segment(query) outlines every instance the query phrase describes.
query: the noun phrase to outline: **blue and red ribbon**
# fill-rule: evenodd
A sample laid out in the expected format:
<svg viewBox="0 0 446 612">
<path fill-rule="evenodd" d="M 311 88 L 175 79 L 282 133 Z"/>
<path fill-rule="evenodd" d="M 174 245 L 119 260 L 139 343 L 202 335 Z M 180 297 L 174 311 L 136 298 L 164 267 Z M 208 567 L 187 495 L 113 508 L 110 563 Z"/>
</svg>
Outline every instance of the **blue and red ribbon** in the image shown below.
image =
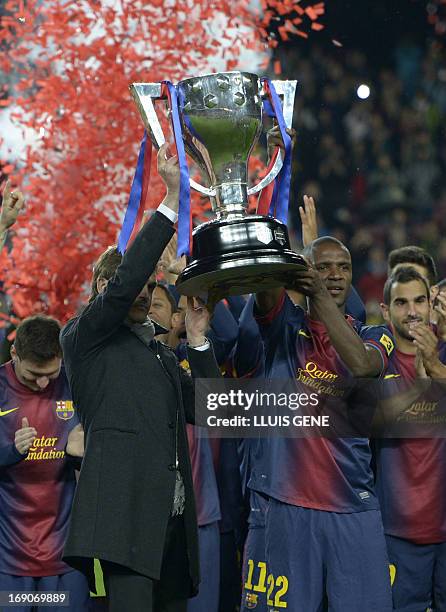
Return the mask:
<svg viewBox="0 0 446 612">
<path fill-rule="evenodd" d="M 168 81 L 162 81 L 162 95 L 167 96 L 169 103 L 175 143 L 180 169 L 180 190 L 179 201 L 178 224 L 178 241 L 177 256 L 190 255 L 192 242 L 192 215 L 190 201 L 190 187 L 188 165 L 182 135 L 181 123 L 179 113 L 179 99 L 177 91 L 174 85 Z"/>
<path fill-rule="evenodd" d="M 192 219 L 190 201 L 190 192 L 189 173 L 183 140 L 179 114 L 178 95 L 175 87 L 169 81 L 162 81 L 162 96 L 168 99 L 170 109 L 176 150 L 180 168 L 180 186 L 178 224 L 178 256 L 190 254 L 192 241 Z M 150 171 L 152 147 L 151 142 L 147 143 L 147 133 L 145 132 L 141 145 L 126 212 L 118 240 L 118 251 L 123 254 L 139 229 L 143 214 L 150 176 Z"/>
<path fill-rule="evenodd" d="M 283 115 L 281 102 L 272 82 L 266 78 L 262 79 L 265 92 L 269 98 L 264 103 L 265 112 L 271 116 L 276 118 L 285 148 L 285 154 L 282 168 L 274 183 L 274 189 L 269 208 L 268 214 L 278 219 L 286 224 L 288 216 L 289 200 L 291 177 L 292 146 L 291 139 L 286 130 L 287 129 Z M 258 210 L 258 214 L 265 214 L 260 203 Z"/>
<path fill-rule="evenodd" d="M 147 134 L 145 131 L 141 144 L 135 174 L 132 183 L 130 194 L 122 227 L 118 239 L 118 251 L 123 255 L 138 230 L 143 216 L 145 200 L 146 200 L 150 175 L 152 146 L 150 142 L 147 145 Z"/>
</svg>

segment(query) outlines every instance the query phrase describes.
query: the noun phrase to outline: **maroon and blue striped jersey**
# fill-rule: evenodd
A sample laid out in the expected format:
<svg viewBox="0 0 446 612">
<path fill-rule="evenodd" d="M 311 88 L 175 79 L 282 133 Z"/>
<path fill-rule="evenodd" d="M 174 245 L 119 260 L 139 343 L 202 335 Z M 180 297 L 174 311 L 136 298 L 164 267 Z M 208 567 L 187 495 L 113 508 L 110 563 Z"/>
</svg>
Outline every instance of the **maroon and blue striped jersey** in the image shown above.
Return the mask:
<svg viewBox="0 0 446 612">
<path fill-rule="evenodd" d="M 339 437 L 335 438 L 315 437 L 290 438 L 273 436 L 261 440 L 251 452 L 251 474 L 249 482 L 250 488 L 283 502 L 299 506 L 328 511 L 348 513 L 380 508 L 375 492 L 371 464 L 371 453 L 368 439 L 360 437 Z M 308 393 L 317 390 L 322 401 L 329 401 L 332 388 L 342 380 L 353 381 L 352 375 L 335 350 L 324 326 L 321 322 L 311 320 L 303 309 L 294 305 L 284 292 L 278 304 L 268 315 L 257 318 L 266 348 L 265 375 L 266 379 L 294 379 Z M 388 330 L 380 326 L 366 326 L 348 316 L 347 321 L 365 343 L 378 351 L 382 358 L 383 370 L 387 367 L 388 359 L 393 350 L 393 340 Z M 338 396 L 336 402 L 344 409 L 344 400 Z M 345 398 L 345 409 L 351 410 L 352 406 L 346 404 L 349 400 Z"/>
<path fill-rule="evenodd" d="M 215 471 L 209 439 L 204 436 L 200 436 L 197 427 L 187 424 L 187 432 L 191 462 L 194 490 L 196 502 L 198 525 L 201 527 L 220 520 L 221 519 L 220 504 Z"/>
<path fill-rule="evenodd" d="M 12 363 L 8 363 L 0 367 L 0 572 L 14 575 L 39 577 L 62 574 L 72 569 L 61 561 L 75 487 L 75 470 L 65 456 L 65 448 L 69 432 L 78 422 L 74 409 L 67 380 L 63 369 L 57 379 L 51 381 L 46 389 L 40 392 L 33 391 L 18 381 Z M 27 455 L 21 455 L 14 446 L 15 432 L 22 427 L 22 420 L 26 416 L 30 426 L 36 428 L 37 436 Z"/>
<path fill-rule="evenodd" d="M 385 438 L 375 440 L 374 445 L 376 457 L 376 488 L 380 500 L 385 534 L 406 539 L 418 544 L 430 544 L 446 542 L 446 441 L 443 436 L 434 438 Z M 389 364 L 383 382 L 383 394 L 386 399 L 406 390 L 416 377 L 415 356 L 396 350 Z M 424 424 L 428 420 L 432 420 L 438 412 L 444 411 L 444 392 L 434 386 L 408 406 L 404 418 L 416 423 Z M 446 343 L 441 343 L 440 348 L 440 360 L 446 364 Z"/>
<path fill-rule="evenodd" d="M 198 428 L 193 425 L 187 424 L 187 432 L 192 472 L 193 482 L 196 504 L 198 525 L 201 527 L 220 520 L 221 516 L 220 502 L 215 469 L 212 451 L 209 439 L 199 432 Z M 187 355 L 186 342 L 181 342 L 177 347 L 175 351 L 181 366 L 187 371 L 190 371 L 189 363 L 187 359 Z"/>
</svg>

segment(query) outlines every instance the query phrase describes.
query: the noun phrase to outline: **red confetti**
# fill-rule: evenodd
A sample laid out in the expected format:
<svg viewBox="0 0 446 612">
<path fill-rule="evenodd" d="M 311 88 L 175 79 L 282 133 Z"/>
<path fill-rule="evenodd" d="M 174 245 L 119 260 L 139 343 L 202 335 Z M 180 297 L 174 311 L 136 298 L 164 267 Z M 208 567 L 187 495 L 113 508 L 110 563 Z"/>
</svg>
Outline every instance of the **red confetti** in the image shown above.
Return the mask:
<svg viewBox="0 0 446 612">
<path fill-rule="evenodd" d="M 320 31 L 325 27 L 316 21 L 325 13 L 325 6 L 324 2 L 320 2 L 302 7 L 299 0 L 262 0 L 263 16 L 259 21 L 258 26 L 263 35 L 265 30 L 270 27 L 274 20 L 278 21 L 277 28 L 278 35 L 282 41 L 288 41 L 291 33 L 307 39 L 312 31 Z M 278 43 L 271 33 L 268 44 L 270 48 L 275 48 Z M 301 26 L 298 29 L 294 28 L 292 24 Z"/>
<path fill-rule="evenodd" d="M 278 75 L 282 73 L 282 68 L 280 60 L 275 60 L 274 63 L 274 72 L 277 76 Z"/>
<path fill-rule="evenodd" d="M 226 69 L 238 68 L 241 50 L 247 48 L 263 52 L 268 35 L 268 26 L 251 8 L 250 1 L 173 0 L 166 11 L 166 0 L 147 3 L 132 1 L 119 3 L 119 10 L 113 10 L 105 0 L 87 0 L 81 3 L 61 3 L 57 0 L 17 2 L 10 0 L 3 4 L 7 21 L 0 21 L 0 39 L 3 43 L 0 64 L 1 72 L 18 75 L 19 81 L 13 92 L 4 90 L 10 99 L 0 99 L 0 107 L 14 106 L 13 119 L 21 130 L 32 128 L 39 136 L 39 146 L 28 146 L 24 154 L 24 168 L 17 172 L 8 159 L 2 172 L 11 173 L 13 182 L 26 190 L 26 209 L 16 226 L 11 253 L 3 252 L 0 257 L 1 275 L 17 316 L 21 318 L 35 312 L 45 312 L 65 321 L 76 312 L 88 293 L 92 264 L 106 246 L 115 243 L 127 200 L 144 126 L 127 89 L 131 82 L 170 80 L 176 82 L 187 76 L 211 71 L 217 49 L 223 55 Z M 154 158 L 147 208 L 155 208 L 163 196 L 164 189 L 155 169 Z M 207 220 L 211 204 L 193 191 L 192 208 L 196 220 Z M 289 11 L 297 6 L 293 0 L 263 0 L 270 19 L 279 5 Z M 208 23 L 215 19 L 220 24 L 218 37 L 210 33 Z M 268 40 L 268 46 L 277 46 L 277 40 Z M 165 133 L 171 132 L 164 119 Z M 32 64 L 27 58 L 32 53 Z"/>
<path fill-rule="evenodd" d="M 317 13 L 312 6 L 310 6 L 305 9 L 305 12 L 312 21 L 317 20 L 318 15 Z"/>
<path fill-rule="evenodd" d="M 285 26 L 279 26 L 278 28 L 279 34 L 282 40 L 285 41 L 289 40 L 289 37 L 287 33 L 286 28 Z"/>
</svg>

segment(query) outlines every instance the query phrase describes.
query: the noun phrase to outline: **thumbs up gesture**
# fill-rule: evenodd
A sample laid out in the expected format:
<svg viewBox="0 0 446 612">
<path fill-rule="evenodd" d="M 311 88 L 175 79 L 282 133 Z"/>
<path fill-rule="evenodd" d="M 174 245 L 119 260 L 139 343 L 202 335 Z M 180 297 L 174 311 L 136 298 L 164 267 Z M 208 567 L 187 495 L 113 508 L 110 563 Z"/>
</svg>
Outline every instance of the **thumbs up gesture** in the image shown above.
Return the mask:
<svg viewBox="0 0 446 612">
<path fill-rule="evenodd" d="M 2 205 L 0 212 L 0 231 L 4 232 L 16 222 L 19 212 L 23 209 L 24 203 L 24 197 L 21 191 L 16 190 L 11 192 L 11 185 L 9 179 L 4 186 Z"/>
<path fill-rule="evenodd" d="M 33 444 L 37 434 L 35 428 L 29 426 L 28 420 L 25 416 L 22 420 L 22 427 L 15 432 L 15 438 L 14 443 L 16 448 L 20 454 L 26 455 L 28 451 Z"/>
</svg>

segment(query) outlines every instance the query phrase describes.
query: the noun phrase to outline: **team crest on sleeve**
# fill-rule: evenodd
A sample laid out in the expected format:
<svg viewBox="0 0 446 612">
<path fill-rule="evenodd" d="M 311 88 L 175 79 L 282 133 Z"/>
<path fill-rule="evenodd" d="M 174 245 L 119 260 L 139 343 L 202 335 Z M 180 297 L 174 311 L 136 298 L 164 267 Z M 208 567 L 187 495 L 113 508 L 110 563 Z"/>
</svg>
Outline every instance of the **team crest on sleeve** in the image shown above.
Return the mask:
<svg viewBox="0 0 446 612">
<path fill-rule="evenodd" d="M 387 335 L 383 333 L 379 341 L 381 345 L 385 348 L 387 354 L 389 357 L 394 348 L 394 344 L 391 338 Z"/>
<path fill-rule="evenodd" d="M 57 417 L 63 420 L 67 420 L 71 419 L 74 415 L 74 408 L 72 400 L 60 400 L 56 402 L 56 413 Z"/>
<path fill-rule="evenodd" d="M 258 595 L 251 592 L 247 592 L 245 600 L 245 604 L 247 609 L 253 609 L 257 607 L 258 603 Z"/>
</svg>

